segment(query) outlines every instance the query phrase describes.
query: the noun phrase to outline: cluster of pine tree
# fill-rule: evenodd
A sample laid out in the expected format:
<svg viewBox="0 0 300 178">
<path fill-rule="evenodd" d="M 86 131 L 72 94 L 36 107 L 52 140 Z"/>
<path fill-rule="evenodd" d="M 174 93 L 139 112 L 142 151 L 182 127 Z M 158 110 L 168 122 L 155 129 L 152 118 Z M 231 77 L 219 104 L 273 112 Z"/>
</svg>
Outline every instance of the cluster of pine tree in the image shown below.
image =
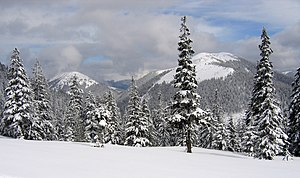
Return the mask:
<svg viewBox="0 0 300 178">
<path fill-rule="evenodd" d="M 91 92 L 85 93 L 80 88 L 75 75 L 69 87 L 67 105 L 59 108 L 59 94 L 49 90 L 46 79 L 43 74 L 41 66 L 37 60 L 33 68 L 33 77 L 29 79 L 26 73 L 18 50 L 14 49 L 11 58 L 11 63 L 8 70 L 8 83 L 5 90 L 4 112 L 1 120 L 0 131 L 2 135 L 15 138 L 41 140 L 85 141 L 100 144 L 107 143 L 141 147 L 152 146 L 173 146 L 177 145 L 186 146 L 188 154 L 192 152 L 192 146 L 237 152 L 244 152 L 257 158 L 271 160 L 277 155 L 289 156 L 291 152 L 294 156 L 300 156 L 300 68 L 298 69 L 292 86 L 293 90 L 287 119 L 281 110 L 273 83 L 273 66 L 269 59 L 273 52 L 270 46 L 270 40 L 265 29 L 262 30 L 262 42 L 259 46 L 261 58 L 258 63 L 250 103 L 244 118 L 235 121 L 231 118 L 225 120 L 218 98 L 218 91 L 216 90 L 210 105 L 210 109 L 202 110 L 200 106 L 201 100 L 197 92 L 196 69 L 191 60 L 194 52 L 191 46 L 192 41 L 189 37 L 190 33 L 186 23 L 186 17 L 182 17 L 178 47 L 178 65 L 173 83 L 175 94 L 170 101 L 163 100 L 163 91 L 157 92 L 157 107 L 151 111 L 148 106 L 148 95 L 139 96 L 135 81 L 132 77 L 128 105 L 122 117 L 112 92 L 108 92 L 103 97 L 95 96 Z"/>
<path fill-rule="evenodd" d="M 84 94 L 77 81 L 77 77 L 72 78 L 68 93 L 68 101 L 66 107 L 60 110 L 53 104 L 57 102 L 59 94 L 52 94 L 47 83 L 47 81 L 43 74 L 41 66 L 37 60 L 34 66 L 32 79 L 28 77 L 23 65 L 23 61 L 20 57 L 20 53 L 18 49 L 14 49 L 11 58 L 11 63 L 8 72 L 8 83 L 5 92 L 5 99 L 3 117 L 1 121 L 0 129 L 1 135 L 20 139 L 43 140 L 86 141 L 97 143 L 110 143 L 117 144 L 121 142 L 121 127 L 120 113 L 116 105 L 115 99 L 111 92 L 108 92 L 103 99 L 95 97 L 92 93 Z M 62 102 L 63 106 L 66 102 Z"/>
</svg>

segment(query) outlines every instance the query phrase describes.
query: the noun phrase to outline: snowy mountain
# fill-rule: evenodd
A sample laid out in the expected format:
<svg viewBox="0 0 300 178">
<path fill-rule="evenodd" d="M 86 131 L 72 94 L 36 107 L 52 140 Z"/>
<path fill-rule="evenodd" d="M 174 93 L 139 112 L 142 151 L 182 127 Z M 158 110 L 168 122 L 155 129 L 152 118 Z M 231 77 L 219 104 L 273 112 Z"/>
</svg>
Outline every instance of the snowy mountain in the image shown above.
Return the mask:
<svg viewBox="0 0 300 178">
<path fill-rule="evenodd" d="M 72 79 L 75 75 L 78 79 L 78 81 L 79 85 L 83 86 L 85 89 L 90 87 L 93 85 L 95 85 L 99 83 L 89 77 L 79 72 L 66 72 L 61 74 L 60 74 L 54 77 L 49 81 L 50 87 L 52 89 L 58 90 L 63 89 L 68 86 L 71 82 Z"/>
<path fill-rule="evenodd" d="M 237 113 L 243 113 L 249 104 L 249 100 L 253 86 L 253 78 L 256 72 L 256 65 L 238 56 L 228 53 L 223 52 L 221 53 L 201 53 L 194 56 L 192 60 L 196 67 L 198 86 L 198 92 L 201 97 L 200 103 L 202 108 L 205 109 L 212 108 L 213 102 L 215 100 L 215 95 L 216 89 L 218 94 L 217 101 L 221 106 L 224 113 L 232 114 Z M 152 72 L 137 80 L 138 89 L 140 95 L 149 100 L 150 109 L 155 109 L 158 103 L 158 93 L 162 92 L 162 100 L 166 103 L 168 103 L 175 93 L 175 89 L 173 88 L 172 83 L 176 70 L 177 66 L 176 67 Z M 277 91 L 278 99 L 282 102 L 282 106 L 286 107 L 289 100 L 291 89 L 291 84 L 294 79 L 279 72 L 274 72 L 274 83 Z M 119 99 L 119 105 L 122 111 L 125 107 L 128 99 L 128 94 L 124 93 Z"/>
<path fill-rule="evenodd" d="M 106 92 L 108 91 L 112 91 L 116 96 L 123 90 L 120 90 L 116 88 L 109 85 L 108 83 L 104 82 L 98 82 L 87 76 L 79 72 L 65 72 L 67 73 L 63 73 L 52 78 L 49 82 L 49 84 L 50 88 L 57 91 L 58 90 L 66 91 L 69 89 L 69 85 L 73 76 L 75 76 L 78 78 L 78 82 L 80 86 L 80 88 L 84 90 L 85 91 L 90 91 L 96 95 L 101 96 Z"/>
<path fill-rule="evenodd" d="M 194 56 L 192 60 L 193 60 L 193 64 L 196 65 L 196 71 L 197 81 L 199 82 L 210 79 L 215 78 L 222 78 L 232 74 L 234 71 L 234 69 L 230 67 L 225 67 L 220 64 L 225 63 L 231 61 L 239 61 L 239 58 L 229 53 L 201 53 L 199 54 Z M 164 72 L 168 71 L 165 75 L 161 77 L 159 81 L 157 81 L 157 84 L 160 84 L 164 82 L 169 83 L 174 79 L 174 75 L 176 74 L 176 67 L 170 69 L 162 70 L 156 72 L 158 75 Z"/>
<path fill-rule="evenodd" d="M 296 72 L 297 71 L 286 71 L 282 72 L 283 74 L 288 76 L 294 78 L 294 76 Z"/>
<path fill-rule="evenodd" d="M 35 141 L 15 139 L 11 139 L 0 136 L 0 177 L 7 178 L 25 177 L 36 178 L 67 178 L 65 177 L 80 178 L 84 177 L 91 178 L 96 177 L 119 178 L 130 178 L 134 177 L 141 178 L 179 178 L 186 177 L 195 178 L 199 177 L 212 178 L 264 178 L 268 177 L 273 178 L 280 178 L 284 177 L 291 178 L 295 178 L 299 177 L 300 158 L 295 157 L 289 161 L 283 161 L 281 157 L 277 157 L 272 161 L 268 161 L 260 160 L 237 153 L 197 148 L 193 148 L 193 154 L 188 154 L 184 151 L 185 147 L 131 147 L 112 145 L 107 144 L 102 148 L 93 147 L 91 143 L 61 142 L 63 141 Z"/>
</svg>

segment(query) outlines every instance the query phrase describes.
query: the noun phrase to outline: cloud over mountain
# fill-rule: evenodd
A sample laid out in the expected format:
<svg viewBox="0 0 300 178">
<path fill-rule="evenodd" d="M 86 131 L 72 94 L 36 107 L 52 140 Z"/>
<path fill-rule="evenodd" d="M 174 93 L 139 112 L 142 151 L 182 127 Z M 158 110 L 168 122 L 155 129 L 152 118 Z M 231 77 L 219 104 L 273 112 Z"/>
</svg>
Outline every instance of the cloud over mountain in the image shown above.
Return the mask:
<svg viewBox="0 0 300 178">
<path fill-rule="evenodd" d="M 270 33 L 274 54 L 271 59 L 276 69 L 293 69 L 300 63 L 295 60 L 300 58 L 297 46 L 300 42 L 299 31 L 300 14 L 298 13 L 300 2 L 294 0 L 280 1 L 223 1 L 219 0 L 211 1 L 205 0 L 197 1 L 193 0 L 141 1 L 134 0 L 124 1 L 119 0 L 113 1 L 94 1 L 90 0 L 84 1 L 71 0 L 59 1 L 38 1 L 34 0 L 22 1 L 10 0 L 12 1 L 0 1 L 0 53 L 0 61 L 6 63 L 12 49 L 17 46 L 21 49 L 22 56 L 27 67 L 31 67 L 37 57 L 45 67 L 45 72 L 49 78 L 60 72 L 77 70 L 92 75 L 99 79 L 103 78 L 118 79 L 140 74 L 145 72 L 172 66 L 177 63 L 177 45 L 180 23 L 180 16 L 189 15 L 188 24 L 192 32 L 191 38 L 195 41 L 193 46 L 196 52 L 215 52 L 226 51 L 234 53 L 254 61 L 259 60 L 259 52 L 257 47 L 262 26 L 266 26 Z"/>
</svg>

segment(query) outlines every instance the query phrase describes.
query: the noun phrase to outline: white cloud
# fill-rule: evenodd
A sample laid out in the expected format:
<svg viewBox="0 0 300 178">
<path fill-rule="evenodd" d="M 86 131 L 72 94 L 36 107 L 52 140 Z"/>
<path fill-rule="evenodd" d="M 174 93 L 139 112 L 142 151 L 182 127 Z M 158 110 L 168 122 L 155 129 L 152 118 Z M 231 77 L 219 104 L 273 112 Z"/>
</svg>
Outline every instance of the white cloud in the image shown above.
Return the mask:
<svg viewBox="0 0 300 178">
<path fill-rule="evenodd" d="M 265 24 L 270 31 L 282 31 L 270 37 L 274 50 L 273 58 L 277 68 L 291 68 L 296 65 L 300 55 L 297 48 L 299 44 L 299 24 L 295 25 L 300 19 L 298 11 L 300 7 L 299 2 L 295 0 L 282 1 L 278 0 L 269 1 L 261 0 L 248 1 L 244 0 L 240 1 L 231 0 L 227 1 L 217 0 L 191 0 L 187 1 L 173 0 L 162 1 L 158 0 L 150 1 L 130 0 L 126 1 L 120 0 L 113 1 L 109 0 L 96 1 L 90 0 L 83 1 L 73 0 L 35 1 L 37 0 L 19 1 L 14 0 L 6 1 L 0 1 L 0 52 L 0 60 L 4 61 L 16 45 L 26 51 L 23 58 L 28 65 L 38 57 L 44 66 L 46 74 L 50 77 L 59 72 L 70 70 L 79 70 L 87 74 L 95 74 L 97 79 L 108 77 L 112 79 L 121 78 L 143 72 L 175 66 L 177 62 L 177 46 L 180 24 L 180 15 L 188 14 L 188 25 L 192 31 L 193 47 L 196 52 L 213 52 L 226 51 L 235 53 L 253 61 L 259 59 L 259 52 L 257 46 L 259 42 L 259 36 L 253 37 L 253 23 Z M 89 64 L 86 59 L 99 55 L 106 56 L 107 60 Z M 236 33 L 244 33 L 247 38 L 228 40 L 229 37 L 234 37 Z M 232 26 L 231 20 L 244 22 L 244 24 Z M 248 30 L 252 31 L 248 36 Z"/>
</svg>

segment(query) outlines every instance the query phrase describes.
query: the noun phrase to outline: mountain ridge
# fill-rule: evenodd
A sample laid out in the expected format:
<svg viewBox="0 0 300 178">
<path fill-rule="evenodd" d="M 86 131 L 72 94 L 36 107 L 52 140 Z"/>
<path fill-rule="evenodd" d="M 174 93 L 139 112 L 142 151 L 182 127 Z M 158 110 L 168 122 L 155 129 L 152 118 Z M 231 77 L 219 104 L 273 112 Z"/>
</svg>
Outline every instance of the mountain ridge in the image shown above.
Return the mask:
<svg viewBox="0 0 300 178">
<path fill-rule="evenodd" d="M 211 109 L 214 101 L 218 102 L 222 108 L 223 112 L 228 114 L 241 113 L 247 109 L 251 95 L 254 80 L 254 76 L 256 73 L 256 65 L 243 58 L 230 53 L 221 52 L 223 53 L 200 53 L 194 56 L 192 60 L 196 67 L 198 86 L 197 92 L 201 95 L 200 105 L 202 109 Z M 158 93 L 162 93 L 161 99 L 162 99 L 164 103 L 169 103 L 171 98 L 174 96 L 176 89 L 171 85 L 176 71 L 176 67 L 167 69 L 154 71 L 137 80 L 136 82 L 140 96 L 147 99 L 151 109 L 157 109 L 158 101 L 159 98 Z M 277 91 L 278 100 L 282 103 L 282 108 L 286 108 L 289 102 L 289 98 L 291 91 L 291 84 L 294 79 L 279 72 L 274 71 L 274 84 Z M 119 99 L 119 105 L 122 111 L 125 111 L 125 108 L 128 101 L 128 92 L 123 94 Z M 216 100 L 215 96 L 215 91 L 219 92 Z"/>
<path fill-rule="evenodd" d="M 106 92 L 111 91 L 117 96 L 122 90 L 119 89 L 110 85 L 106 82 L 99 82 L 86 75 L 76 71 L 72 71 L 74 72 L 66 72 L 59 74 L 48 81 L 50 89 L 51 89 L 55 91 L 61 91 L 66 92 L 69 90 L 69 86 L 71 82 L 73 77 L 76 75 L 79 86 L 82 90 L 86 92 L 91 91 L 94 95 L 99 96 L 103 96 Z"/>
</svg>

